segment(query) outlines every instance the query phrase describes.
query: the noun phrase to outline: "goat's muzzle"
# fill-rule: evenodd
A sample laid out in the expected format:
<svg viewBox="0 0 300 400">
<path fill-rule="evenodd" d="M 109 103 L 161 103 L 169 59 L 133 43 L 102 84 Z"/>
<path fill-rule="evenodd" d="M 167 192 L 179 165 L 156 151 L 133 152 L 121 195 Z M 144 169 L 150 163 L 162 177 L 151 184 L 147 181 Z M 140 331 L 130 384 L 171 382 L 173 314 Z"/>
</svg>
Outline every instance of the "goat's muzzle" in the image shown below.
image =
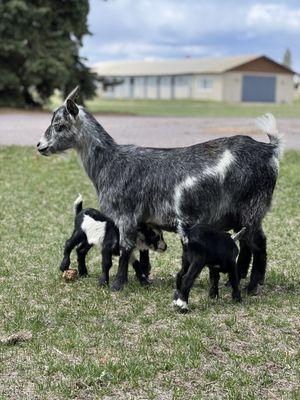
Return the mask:
<svg viewBox="0 0 300 400">
<path fill-rule="evenodd" d="M 162 253 L 166 251 L 167 249 L 167 244 L 165 242 L 161 242 L 158 244 L 157 251 L 160 253 Z"/>
<path fill-rule="evenodd" d="M 41 155 L 47 156 L 49 155 L 48 150 L 49 150 L 49 146 L 41 145 L 40 141 L 37 145 L 37 149 Z"/>
</svg>

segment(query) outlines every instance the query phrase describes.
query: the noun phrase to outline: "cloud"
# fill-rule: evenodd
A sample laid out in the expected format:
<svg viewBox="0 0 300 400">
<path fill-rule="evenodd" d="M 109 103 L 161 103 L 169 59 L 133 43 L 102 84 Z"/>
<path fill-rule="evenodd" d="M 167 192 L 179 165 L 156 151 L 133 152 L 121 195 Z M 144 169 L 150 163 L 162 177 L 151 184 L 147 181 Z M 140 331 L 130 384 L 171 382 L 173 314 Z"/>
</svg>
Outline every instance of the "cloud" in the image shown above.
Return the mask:
<svg viewBox="0 0 300 400">
<path fill-rule="evenodd" d="M 286 47 L 290 47 L 296 64 L 300 66 L 300 50 L 298 55 L 298 36 L 300 32 L 300 8 L 298 0 L 274 0 L 253 2 L 253 0 L 227 0 L 223 2 L 219 0 L 156 0 L 110 0 L 106 1 L 96 0 L 91 0 L 90 5 L 89 26 L 93 36 L 85 38 L 81 54 L 87 58 L 92 63 L 103 60 L 149 58 L 179 58 L 187 56 L 199 57 L 206 56 L 245 54 L 253 53 L 266 54 L 280 61 Z"/>
<path fill-rule="evenodd" d="M 284 31 L 290 33 L 300 33 L 300 8 L 289 8 L 283 4 L 276 4 L 271 3 L 267 4 L 256 4 L 251 7 L 248 12 L 246 20 L 247 27 L 254 29 L 259 32 L 264 31 L 273 32 L 275 31 L 280 32 Z"/>
</svg>

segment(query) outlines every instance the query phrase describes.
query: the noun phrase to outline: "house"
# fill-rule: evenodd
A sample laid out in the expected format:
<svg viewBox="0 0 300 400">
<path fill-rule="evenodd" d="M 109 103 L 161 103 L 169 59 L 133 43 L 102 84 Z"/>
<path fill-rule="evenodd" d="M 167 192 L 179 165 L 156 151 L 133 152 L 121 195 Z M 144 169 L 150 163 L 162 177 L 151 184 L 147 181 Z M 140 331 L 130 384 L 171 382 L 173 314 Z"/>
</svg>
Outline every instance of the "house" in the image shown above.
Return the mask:
<svg viewBox="0 0 300 400">
<path fill-rule="evenodd" d="M 110 87 L 105 91 L 99 86 L 99 94 L 106 97 L 117 98 L 146 99 L 191 99 L 233 102 L 261 102 L 290 103 L 293 98 L 293 77 L 295 73 L 290 69 L 263 55 L 240 56 L 196 59 L 190 58 L 176 60 L 130 61 L 101 62 L 94 65 L 93 69 L 99 76 L 111 81 L 116 80 L 121 83 Z"/>
</svg>

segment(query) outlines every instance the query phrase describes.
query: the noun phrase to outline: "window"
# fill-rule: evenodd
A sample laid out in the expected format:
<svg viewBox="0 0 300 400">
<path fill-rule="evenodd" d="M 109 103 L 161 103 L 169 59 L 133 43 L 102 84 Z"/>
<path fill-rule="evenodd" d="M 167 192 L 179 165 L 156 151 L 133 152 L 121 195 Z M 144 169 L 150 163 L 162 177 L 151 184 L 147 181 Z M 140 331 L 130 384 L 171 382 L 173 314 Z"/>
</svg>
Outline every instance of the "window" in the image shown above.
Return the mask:
<svg viewBox="0 0 300 400">
<path fill-rule="evenodd" d="M 212 89 L 213 87 L 213 78 L 209 77 L 200 77 L 202 78 L 198 78 L 198 89 L 204 91 L 208 91 Z"/>
<path fill-rule="evenodd" d="M 184 86 L 189 84 L 189 77 L 185 76 L 178 76 L 174 79 L 176 79 L 176 85 Z"/>
</svg>

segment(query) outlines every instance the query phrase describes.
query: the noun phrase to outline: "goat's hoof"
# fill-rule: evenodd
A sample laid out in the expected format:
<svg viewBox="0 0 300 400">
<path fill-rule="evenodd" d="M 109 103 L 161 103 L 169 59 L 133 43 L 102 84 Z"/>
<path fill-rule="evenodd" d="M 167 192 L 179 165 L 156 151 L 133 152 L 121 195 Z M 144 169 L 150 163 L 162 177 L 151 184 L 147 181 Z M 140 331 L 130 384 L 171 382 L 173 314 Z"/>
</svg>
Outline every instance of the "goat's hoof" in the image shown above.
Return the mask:
<svg viewBox="0 0 300 400">
<path fill-rule="evenodd" d="M 99 286 L 101 287 L 108 286 L 109 282 L 108 279 L 104 278 L 106 277 L 101 277 L 99 280 Z"/>
<path fill-rule="evenodd" d="M 179 312 L 186 313 L 188 312 L 188 306 L 187 302 L 182 300 L 179 297 L 177 300 L 173 300 L 173 305 L 177 307 Z"/>
<path fill-rule="evenodd" d="M 237 295 L 232 297 L 233 302 L 237 303 L 241 303 L 242 302 L 242 298 L 241 295 Z"/>
<path fill-rule="evenodd" d="M 248 295 L 252 296 L 256 296 L 258 293 L 258 287 L 257 285 L 253 286 L 248 285 L 246 288 L 247 290 Z"/>
<path fill-rule="evenodd" d="M 151 282 L 148 276 L 147 276 L 143 274 L 139 279 L 140 284 L 143 285 L 147 285 L 147 286 L 151 284 Z"/>
<path fill-rule="evenodd" d="M 69 269 L 69 265 L 61 264 L 59 268 L 60 271 L 63 272 L 64 272 Z"/>
<path fill-rule="evenodd" d="M 111 286 L 111 291 L 113 291 L 114 292 L 123 290 L 124 286 L 124 284 L 117 281 L 117 283 L 115 280 Z"/>
</svg>

